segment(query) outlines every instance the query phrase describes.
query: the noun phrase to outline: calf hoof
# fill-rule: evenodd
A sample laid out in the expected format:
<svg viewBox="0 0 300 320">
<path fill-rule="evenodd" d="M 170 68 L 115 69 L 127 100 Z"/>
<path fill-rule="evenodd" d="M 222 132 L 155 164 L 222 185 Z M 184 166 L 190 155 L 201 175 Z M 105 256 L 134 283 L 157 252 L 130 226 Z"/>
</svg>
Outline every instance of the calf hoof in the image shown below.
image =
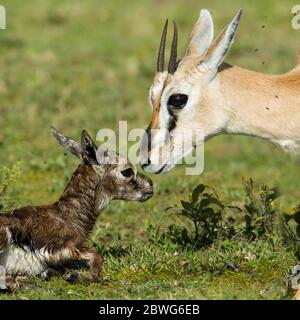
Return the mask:
<svg viewBox="0 0 300 320">
<path fill-rule="evenodd" d="M 68 282 L 72 284 L 87 284 L 94 283 L 98 282 L 98 279 L 95 279 L 89 276 L 80 275 L 76 272 L 73 272 L 69 277 L 65 279 Z"/>
<path fill-rule="evenodd" d="M 64 279 L 68 282 L 71 283 L 78 283 L 80 278 L 79 274 L 76 272 L 72 272 L 70 276 Z"/>
</svg>

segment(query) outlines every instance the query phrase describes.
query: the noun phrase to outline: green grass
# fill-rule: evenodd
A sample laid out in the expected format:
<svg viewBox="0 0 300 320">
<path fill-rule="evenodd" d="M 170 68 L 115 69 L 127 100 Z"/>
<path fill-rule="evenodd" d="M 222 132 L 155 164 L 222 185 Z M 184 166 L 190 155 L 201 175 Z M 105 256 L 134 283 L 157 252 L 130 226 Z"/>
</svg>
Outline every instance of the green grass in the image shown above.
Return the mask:
<svg viewBox="0 0 300 320">
<path fill-rule="evenodd" d="M 1 295 L 4 300 L 13 298 L 22 299 L 218 299 L 222 298 L 231 299 L 270 299 L 287 298 L 291 294 L 287 291 L 285 273 L 294 262 L 293 256 L 278 246 L 277 250 L 282 250 L 280 254 L 273 251 L 267 243 L 248 244 L 244 243 L 231 244 L 231 247 L 221 245 L 193 253 L 185 251 L 178 253 L 166 248 L 160 248 L 137 241 L 132 244 L 131 250 L 123 255 L 113 254 L 105 254 L 105 269 L 104 278 L 100 283 L 87 286 L 79 285 L 71 285 L 60 279 L 45 281 L 33 279 L 34 289 L 27 289 L 14 294 Z M 230 260 L 240 267 L 238 271 L 232 270 L 229 264 Z M 250 253 L 254 256 L 249 260 Z"/>
<path fill-rule="evenodd" d="M 150 118 L 150 108 L 148 104 L 148 89 L 154 76 L 156 53 L 162 26 L 166 18 L 176 19 L 180 33 L 180 49 L 183 53 L 189 33 L 201 7 L 212 10 L 217 33 L 227 24 L 240 6 L 244 6 L 244 14 L 237 37 L 227 61 L 240 66 L 267 73 L 280 73 L 288 71 L 294 65 L 300 31 L 291 29 L 291 11 L 294 1 L 226 1 L 226 5 L 214 0 L 163 1 L 153 0 L 84 0 L 49 0 L 39 1 L 5 0 L 0 3 L 7 8 L 7 30 L 0 30 L 0 111 L 0 166 L 11 166 L 18 161 L 23 161 L 23 174 L 9 188 L 10 206 L 29 204 L 46 204 L 57 199 L 76 164 L 76 160 L 66 155 L 50 135 L 49 126 L 54 125 L 70 136 L 79 137 L 81 129 L 88 129 L 94 136 L 100 128 L 116 128 L 119 120 L 128 120 L 129 128 L 146 127 Z M 104 281 L 90 286 L 72 286 L 59 279 L 46 282 L 35 279 L 36 288 L 9 295 L 1 295 L 0 299 L 51 299 L 148 298 L 245 299 L 290 298 L 285 281 L 290 269 L 296 262 L 295 257 L 275 239 L 275 249 L 267 243 L 233 243 L 226 249 L 220 244 L 196 252 L 184 251 L 175 256 L 173 247 L 159 247 L 150 243 L 144 233 L 144 220 L 163 229 L 175 218 L 166 217 L 163 210 L 186 196 L 196 184 L 203 183 L 214 187 L 226 203 L 239 202 L 243 197 L 241 186 L 242 177 L 279 186 L 283 195 L 275 204 L 283 211 L 296 204 L 300 198 L 299 179 L 299 158 L 286 154 L 276 146 L 252 138 L 222 136 L 209 141 L 205 146 L 205 172 L 200 176 L 184 176 L 184 168 L 180 167 L 165 175 L 153 176 L 156 196 L 144 204 L 117 202 L 112 203 L 98 220 L 91 240 L 106 249 Z M 238 265 L 239 272 L 228 269 L 227 262 L 233 260 Z M 112 247 L 129 249 L 120 255 L 118 250 L 108 251 Z M 248 251 L 256 257 L 249 262 L 244 256 Z"/>
</svg>

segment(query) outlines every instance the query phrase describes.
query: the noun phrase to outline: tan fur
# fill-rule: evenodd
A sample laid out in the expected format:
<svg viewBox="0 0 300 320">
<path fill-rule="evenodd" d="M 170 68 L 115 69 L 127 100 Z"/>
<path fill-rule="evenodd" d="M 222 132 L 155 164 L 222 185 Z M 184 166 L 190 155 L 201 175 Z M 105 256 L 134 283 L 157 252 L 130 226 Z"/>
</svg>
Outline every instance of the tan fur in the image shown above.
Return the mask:
<svg viewBox="0 0 300 320">
<path fill-rule="evenodd" d="M 215 41 L 212 41 L 213 27 L 211 16 L 207 10 L 201 10 L 200 16 L 193 29 L 190 44 L 179 64 L 175 73 L 171 75 L 156 75 L 150 92 L 153 109 L 151 128 L 167 129 L 171 127 L 170 135 L 175 137 L 184 130 L 191 129 L 202 130 L 204 142 L 216 135 L 223 133 L 247 135 L 269 140 L 280 145 L 287 150 L 296 152 L 300 147 L 300 55 L 297 56 L 297 66 L 288 73 L 281 75 L 271 75 L 259 73 L 226 64 L 223 60 L 231 46 L 243 11 L 239 10 L 231 22 L 220 34 Z M 176 139 L 171 140 L 170 151 L 170 157 L 159 163 L 154 163 L 160 154 L 159 145 L 164 145 L 167 135 L 156 131 L 152 133 L 148 132 L 151 141 L 155 141 L 148 149 L 148 161 L 144 161 L 143 167 L 146 171 L 158 173 L 170 170 L 174 167 L 176 160 L 183 156 L 182 145 L 175 145 Z M 188 97 L 187 103 L 180 109 L 173 108 L 168 103 L 170 96 L 182 94 Z M 170 121 L 175 117 L 176 124 L 170 127 Z"/>
<path fill-rule="evenodd" d="M 241 69 L 237 67 L 228 67 L 219 73 L 220 88 L 223 101 L 218 107 L 223 108 L 229 119 L 225 130 L 230 133 L 243 134 L 247 134 L 271 140 L 279 143 L 286 140 L 294 141 L 297 146 L 300 142 L 300 72 L 296 71 L 285 75 L 275 76 L 262 74 Z M 212 96 L 210 100 L 214 101 L 216 97 Z"/>
</svg>

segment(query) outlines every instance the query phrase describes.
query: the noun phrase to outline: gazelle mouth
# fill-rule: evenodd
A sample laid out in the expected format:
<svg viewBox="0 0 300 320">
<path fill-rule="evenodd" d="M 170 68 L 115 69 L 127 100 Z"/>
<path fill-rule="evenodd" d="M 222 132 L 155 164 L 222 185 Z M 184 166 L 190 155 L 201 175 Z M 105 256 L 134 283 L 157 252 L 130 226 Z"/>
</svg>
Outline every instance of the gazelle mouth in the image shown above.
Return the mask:
<svg viewBox="0 0 300 320">
<path fill-rule="evenodd" d="M 163 171 L 167 164 L 165 164 L 156 172 L 155 173 L 155 174 L 159 174 Z"/>
</svg>

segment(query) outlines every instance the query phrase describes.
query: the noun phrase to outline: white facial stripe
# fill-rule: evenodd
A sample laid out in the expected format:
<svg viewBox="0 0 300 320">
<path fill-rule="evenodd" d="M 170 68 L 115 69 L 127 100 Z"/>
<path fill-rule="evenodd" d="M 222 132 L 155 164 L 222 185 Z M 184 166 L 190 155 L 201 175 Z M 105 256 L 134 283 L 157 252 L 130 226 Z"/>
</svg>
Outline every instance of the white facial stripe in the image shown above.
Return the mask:
<svg viewBox="0 0 300 320">
<path fill-rule="evenodd" d="M 160 87 L 164 91 L 161 93 L 160 106 L 158 117 L 159 125 L 159 129 L 152 134 L 150 159 L 151 163 L 149 167 L 151 172 L 158 172 L 162 167 L 164 165 L 168 167 L 173 167 L 177 161 L 181 160 L 183 153 L 190 153 L 190 151 L 182 150 L 183 146 L 175 141 L 180 135 L 180 130 L 191 129 L 190 126 L 194 126 L 193 122 L 195 109 L 199 104 L 201 97 L 201 86 L 195 84 L 198 75 L 195 73 L 190 73 L 187 79 L 182 79 L 179 81 L 174 78 L 164 87 Z M 170 121 L 173 121 L 168 104 L 169 97 L 174 94 L 185 94 L 189 97 L 186 106 L 176 113 L 176 122 L 179 127 L 173 128 L 171 132 L 167 132 L 170 128 Z M 154 88 L 158 89 L 159 85 Z"/>
<path fill-rule="evenodd" d="M 155 85 L 153 87 L 153 95 L 155 96 L 160 95 L 163 89 L 163 87 L 165 83 L 165 81 L 168 75 L 167 71 L 166 71 L 162 73 L 158 73 L 155 79 Z"/>
<path fill-rule="evenodd" d="M 153 94 L 153 85 L 152 85 L 149 90 L 149 103 L 151 107 L 151 111 L 153 112 L 154 97 Z"/>
<path fill-rule="evenodd" d="M 166 129 L 168 128 L 168 124 L 171 119 L 167 106 L 167 104 L 163 104 L 165 105 L 161 105 L 159 116 L 159 121 L 161 130 L 162 129 Z"/>
<path fill-rule="evenodd" d="M 150 104 L 152 108 L 152 112 L 153 111 L 153 107 L 154 101 L 156 98 L 161 96 L 163 89 L 165 81 L 168 75 L 169 74 L 165 71 L 166 72 L 158 73 L 156 76 L 154 80 L 154 82 L 149 91 L 149 94 Z"/>
</svg>

